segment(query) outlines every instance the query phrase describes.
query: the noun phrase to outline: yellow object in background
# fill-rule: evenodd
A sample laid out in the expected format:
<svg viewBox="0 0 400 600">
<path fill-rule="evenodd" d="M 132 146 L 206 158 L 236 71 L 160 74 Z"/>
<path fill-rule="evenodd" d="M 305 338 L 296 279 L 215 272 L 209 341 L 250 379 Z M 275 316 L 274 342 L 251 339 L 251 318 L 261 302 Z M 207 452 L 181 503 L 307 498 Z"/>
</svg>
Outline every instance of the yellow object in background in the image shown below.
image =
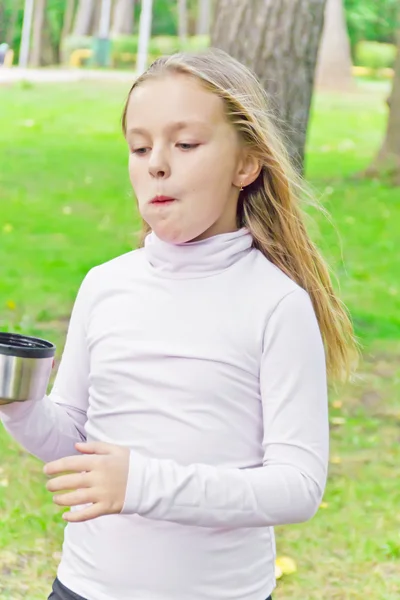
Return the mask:
<svg viewBox="0 0 400 600">
<path fill-rule="evenodd" d="M 276 558 L 275 565 L 275 577 L 278 579 L 284 575 L 288 575 L 293 573 L 297 571 L 297 566 L 295 560 L 287 556 L 281 556 Z"/>
<path fill-rule="evenodd" d="M 93 50 L 89 49 L 77 49 L 72 52 L 70 56 L 69 62 L 70 66 L 75 67 L 81 67 L 83 63 L 84 60 L 89 58 L 93 55 Z"/>
<path fill-rule="evenodd" d="M 6 303 L 7 308 L 10 310 L 16 310 L 16 303 L 12 300 L 8 300 Z"/>
<path fill-rule="evenodd" d="M 13 63 L 14 55 L 14 51 L 11 49 L 9 49 L 6 54 L 4 60 L 4 66 L 7 67 L 11 67 Z"/>
</svg>

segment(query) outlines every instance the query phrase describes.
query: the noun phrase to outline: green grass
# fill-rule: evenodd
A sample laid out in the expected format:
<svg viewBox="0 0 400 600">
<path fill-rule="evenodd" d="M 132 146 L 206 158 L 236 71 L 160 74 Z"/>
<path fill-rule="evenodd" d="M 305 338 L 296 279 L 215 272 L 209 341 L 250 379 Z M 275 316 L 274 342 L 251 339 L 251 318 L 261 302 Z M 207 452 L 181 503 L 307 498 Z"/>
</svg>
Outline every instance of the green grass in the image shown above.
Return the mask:
<svg viewBox="0 0 400 600">
<path fill-rule="evenodd" d="M 276 528 L 278 555 L 289 555 L 297 561 L 298 571 L 281 579 L 273 600 L 339 600 L 371 598 L 393 600 L 400 598 L 400 490 L 396 473 L 400 459 L 400 414 L 399 393 L 400 371 L 400 291 L 397 241 L 400 229 L 400 192 L 381 181 L 365 181 L 353 176 L 366 167 L 380 145 L 386 124 L 385 87 L 371 83 L 352 95 L 319 94 L 314 100 L 307 152 L 306 174 L 332 217 L 332 224 L 312 209 L 310 213 L 313 236 L 338 276 L 342 297 L 349 307 L 365 353 L 357 380 L 340 392 L 341 408 L 331 402 L 331 462 L 329 480 L 324 500 L 327 504 L 309 523 Z M 139 222 L 127 174 L 127 153 L 120 131 L 119 119 L 128 85 L 116 82 L 59 85 L 17 85 L 0 88 L 0 138 L 2 150 L 0 177 L 0 327 L 41 335 L 56 341 L 60 356 L 71 306 L 80 282 L 89 268 L 132 248 Z M 40 600 L 47 597 L 59 558 L 64 524 L 46 489 L 40 462 L 27 454 L 1 428 L 0 439 L 0 600 Z"/>
</svg>

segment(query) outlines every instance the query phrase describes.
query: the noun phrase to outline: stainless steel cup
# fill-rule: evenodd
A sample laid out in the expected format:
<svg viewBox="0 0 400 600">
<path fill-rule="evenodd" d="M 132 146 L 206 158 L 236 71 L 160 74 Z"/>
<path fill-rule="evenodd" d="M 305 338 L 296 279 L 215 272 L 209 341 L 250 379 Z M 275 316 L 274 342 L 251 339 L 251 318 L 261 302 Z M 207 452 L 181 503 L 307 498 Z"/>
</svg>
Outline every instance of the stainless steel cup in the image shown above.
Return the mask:
<svg viewBox="0 0 400 600">
<path fill-rule="evenodd" d="M 39 400 L 45 396 L 53 365 L 56 347 L 51 342 L 38 338 L 12 333 L 6 333 L 0 332 L 0 405 L 8 404 L 14 402 L 23 402 L 29 400 Z"/>
</svg>

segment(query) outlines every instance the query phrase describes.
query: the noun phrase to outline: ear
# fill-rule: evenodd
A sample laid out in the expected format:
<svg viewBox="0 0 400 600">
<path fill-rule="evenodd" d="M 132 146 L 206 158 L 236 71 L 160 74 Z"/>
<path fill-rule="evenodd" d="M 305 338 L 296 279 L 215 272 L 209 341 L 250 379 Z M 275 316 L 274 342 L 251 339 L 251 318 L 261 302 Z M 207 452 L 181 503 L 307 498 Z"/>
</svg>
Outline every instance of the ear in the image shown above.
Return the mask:
<svg viewBox="0 0 400 600">
<path fill-rule="evenodd" d="M 240 188 L 241 186 L 245 187 L 249 185 L 255 181 L 260 173 L 262 168 L 260 163 L 258 159 L 247 151 L 243 151 L 239 161 L 238 165 L 233 182 L 233 185 Z"/>
</svg>

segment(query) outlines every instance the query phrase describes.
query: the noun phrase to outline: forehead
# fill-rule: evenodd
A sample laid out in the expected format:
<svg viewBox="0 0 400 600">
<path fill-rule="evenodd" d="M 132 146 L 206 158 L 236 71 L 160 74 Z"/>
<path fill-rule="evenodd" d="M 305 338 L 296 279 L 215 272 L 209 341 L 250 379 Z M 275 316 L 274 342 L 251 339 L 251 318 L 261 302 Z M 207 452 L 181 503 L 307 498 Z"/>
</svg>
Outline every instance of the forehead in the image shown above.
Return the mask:
<svg viewBox="0 0 400 600">
<path fill-rule="evenodd" d="M 179 120 L 184 121 L 188 120 L 195 121 L 199 124 L 203 123 L 210 126 L 214 126 L 228 123 L 224 110 L 223 101 L 215 94 L 205 89 L 200 82 L 193 78 L 182 74 L 170 74 L 147 80 L 131 91 L 127 109 L 127 124 L 128 128 L 151 123 L 155 125 Z"/>
</svg>

